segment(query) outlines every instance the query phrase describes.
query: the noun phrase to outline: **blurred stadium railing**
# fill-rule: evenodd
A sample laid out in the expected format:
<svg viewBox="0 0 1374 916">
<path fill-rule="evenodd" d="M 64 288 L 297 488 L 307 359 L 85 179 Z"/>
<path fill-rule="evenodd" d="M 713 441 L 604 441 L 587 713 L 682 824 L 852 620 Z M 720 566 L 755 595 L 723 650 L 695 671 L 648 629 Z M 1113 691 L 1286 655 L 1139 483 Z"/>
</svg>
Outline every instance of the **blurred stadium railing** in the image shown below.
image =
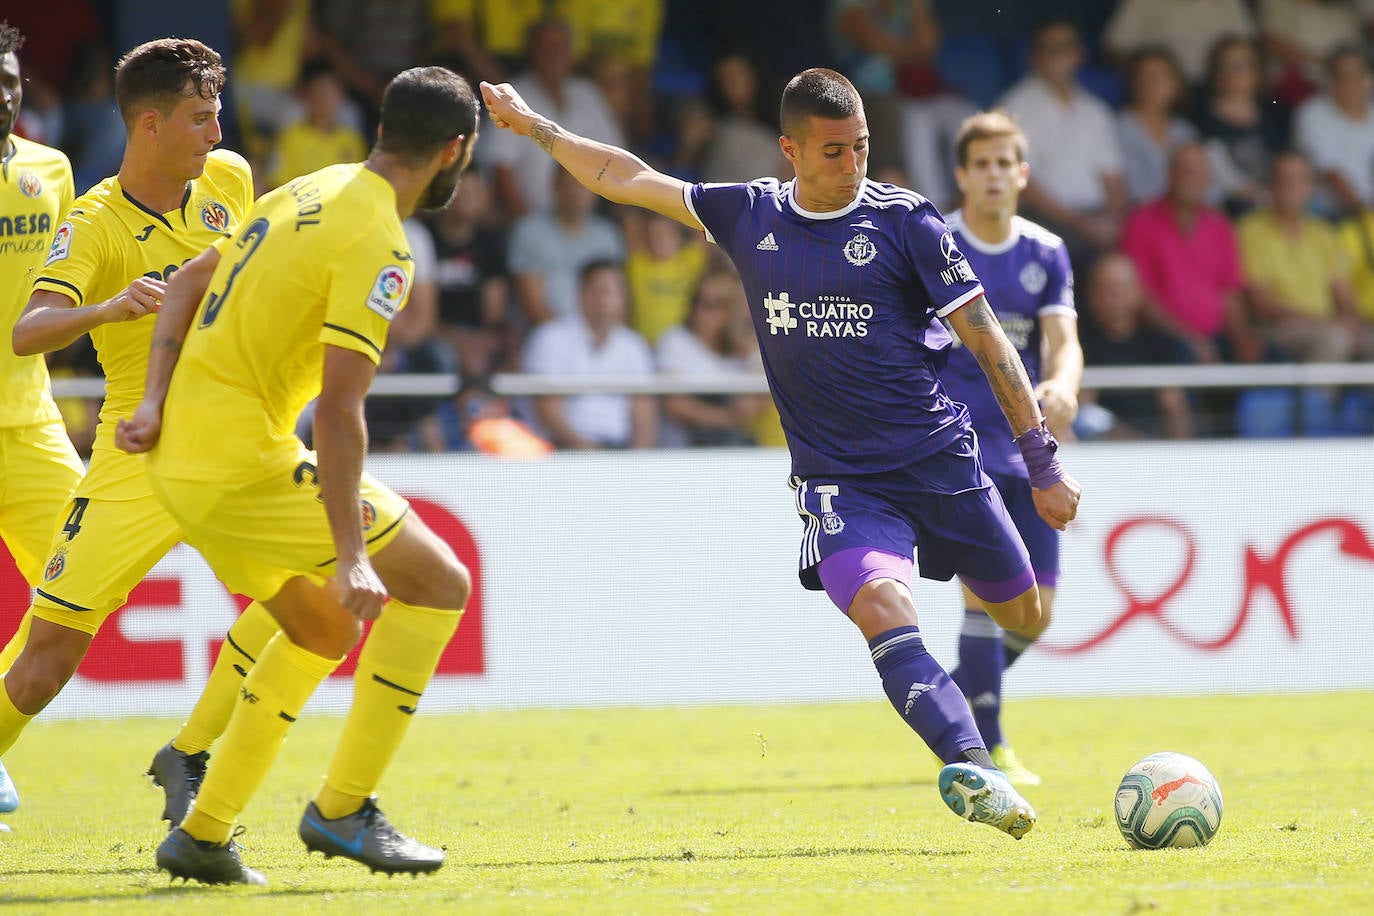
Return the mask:
<svg viewBox="0 0 1374 916">
<path fill-rule="evenodd" d="M 1081 387 L 1096 390 L 1140 390 L 1166 387 L 1192 389 L 1301 388 L 1339 386 L 1374 386 L 1374 363 L 1313 363 L 1299 364 L 1107 367 L 1086 368 Z M 662 374 L 645 379 L 627 379 L 616 376 L 569 376 L 506 373 L 493 376 L 492 387 L 497 394 L 511 396 L 566 395 L 596 393 L 667 394 L 741 394 L 768 392 L 763 374 L 711 375 Z M 458 392 L 459 378 L 450 374 L 397 374 L 377 376 L 370 393 L 377 396 L 445 396 Z M 53 380 L 53 390 L 56 397 L 102 397 L 105 383 L 101 378 L 65 378 Z"/>
</svg>

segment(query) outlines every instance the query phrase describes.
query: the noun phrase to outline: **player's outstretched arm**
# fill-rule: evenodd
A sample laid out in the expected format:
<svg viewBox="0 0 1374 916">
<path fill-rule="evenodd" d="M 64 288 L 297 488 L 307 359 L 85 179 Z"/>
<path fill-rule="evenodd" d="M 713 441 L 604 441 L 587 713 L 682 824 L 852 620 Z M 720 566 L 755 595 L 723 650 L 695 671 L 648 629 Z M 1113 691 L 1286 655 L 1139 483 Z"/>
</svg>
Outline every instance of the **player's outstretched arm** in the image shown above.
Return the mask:
<svg viewBox="0 0 1374 916">
<path fill-rule="evenodd" d="M 532 110 L 509 83 L 495 85 L 482 81 L 480 88 L 490 116 L 496 126 L 531 138 L 585 186 L 597 194 L 613 202 L 646 208 L 696 229 L 703 228 L 684 202 L 686 182 L 653 169 L 629 151 L 568 132 L 550 119 Z"/>
<path fill-rule="evenodd" d="M 212 246 L 182 266 L 167 285 L 156 320 L 145 381 L 144 398 L 131 417 L 119 421 L 116 428 L 116 445 L 127 452 L 136 453 L 149 451 L 155 446 L 160 435 L 162 409 L 170 381 L 191 323 L 220 259 L 219 251 Z"/>
<path fill-rule="evenodd" d="M 1061 531 L 1075 517 L 1081 489 L 1076 481 L 1064 472 L 1055 455 L 1057 443 L 1046 428 L 1026 371 L 1018 353 L 1006 337 L 998 320 L 984 296 L 980 296 L 948 315 L 951 325 L 981 366 L 1010 425 L 1028 468 L 1037 511 L 1047 524 Z"/>
<path fill-rule="evenodd" d="M 156 312 L 167 285 L 160 279 L 139 277 L 121 292 L 107 301 L 84 307 L 65 294 L 48 290 L 39 290 L 33 293 L 12 331 L 12 347 L 17 356 L 28 356 L 59 350 L 69 345 L 94 328 L 105 323 L 137 319 Z"/>
</svg>

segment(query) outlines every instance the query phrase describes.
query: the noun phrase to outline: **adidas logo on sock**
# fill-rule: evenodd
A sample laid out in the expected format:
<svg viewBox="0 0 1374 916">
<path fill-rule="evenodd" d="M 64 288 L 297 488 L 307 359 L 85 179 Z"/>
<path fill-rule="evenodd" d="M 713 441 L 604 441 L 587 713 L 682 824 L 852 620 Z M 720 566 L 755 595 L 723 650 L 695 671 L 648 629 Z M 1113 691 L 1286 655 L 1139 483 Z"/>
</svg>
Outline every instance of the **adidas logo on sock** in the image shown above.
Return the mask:
<svg viewBox="0 0 1374 916">
<path fill-rule="evenodd" d="M 991 691 L 987 691 L 972 698 L 969 702 L 971 707 L 976 708 L 992 708 L 998 706 L 999 702 L 997 695 Z"/>
<path fill-rule="evenodd" d="M 772 232 L 769 232 L 756 246 L 757 250 L 768 251 L 778 251 L 779 247 Z"/>
<path fill-rule="evenodd" d="M 934 685 L 919 682 L 915 682 L 911 686 L 904 711 L 904 715 L 909 715 L 917 698 L 924 693 L 934 689 Z"/>
</svg>

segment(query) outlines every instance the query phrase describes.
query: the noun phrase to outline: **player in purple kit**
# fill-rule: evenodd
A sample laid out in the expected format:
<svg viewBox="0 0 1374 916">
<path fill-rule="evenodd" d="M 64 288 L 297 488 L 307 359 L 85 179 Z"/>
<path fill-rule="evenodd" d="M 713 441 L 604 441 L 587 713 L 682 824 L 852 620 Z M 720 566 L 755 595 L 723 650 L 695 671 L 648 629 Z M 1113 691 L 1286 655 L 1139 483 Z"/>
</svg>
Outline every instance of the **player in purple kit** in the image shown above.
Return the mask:
<svg viewBox="0 0 1374 916">
<path fill-rule="evenodd" d="M 1017 348 L 1052 432 L 1061 433 L 1073 422 L 1084 360 L 1078 340 L 1071 265 L 1062 239 L 1040 226 L 1015 214 L 1028 174 L 1026 137 L 1011 118 L 1000 112 L 978 113 L 965 121 L 956 137 L 957 180 L 964 197 L 964 207 L 946 217 L 956 241 L 983 284 L 1008 339 Z M 1040 597 L 1040 622 L 1018 632 L 1006 632 L 985 612 L 977 594 L 964 584 L 965 615 L 959 645 L 959 665 L 951 674 L 969 701 L 976 724 L 994 762 L 1015 784 L 1039 784 L 1039 777 L 1023 765 L 1002 735 L 1000 715 L 1003 672 L 1049 625 L 1059 569 L 1059 533 L 1038 516 L 1025 461 L 1012 443 L 1012 431 L 975 356 L 956 342 L 940 375 L 950 397 L 966 405 L 979 439 L 981 458 L 1028 549 Z"/>
<path fill-rule="evenodd" d="M 780 147 L 796 173 L 787 183 L 767 178 L 743 184 L 691 184 L 655 171 L 627 151 L 574 135 L 529 108 L 509 84 L 481 86 L 494 125 L 530 137 L 587 187 L 613 202 L 640 205 L 704 232 L 732 258 L 745 287 L 770 387 L 789 443 L 797 508 L 804 522 L 800 576 L 805 587 L 824 590 L 863 632 L 887 694 L 902 719 L 947 763 L 938 778 L 942 799 L 956 814 L 1020 837 L 1034 825 L 1035 812 L 993 765 L 961 692 L 922 644 L 909 585 L 917 545 L 922 576 L 946 580 L 961 574 L 1001 626 L 1018 631 L 1033 627 L 1041 614 L 1028 555 L 992 483 L 983 473 L 965 409 L 948 398 L 936 373 L 952 340 L 938 317 L 947 317 L 984 367 L 1031 469 L 1034 501 L 1049 523 L 1062 528 L 1075 514 L 1080 488 L 1061 468 L 1023 367 L 983 296 L 983 289 L 933 205 L 910 191 L 866 180 L 868 133 L 861 98 L 847 79 L 832 70 L 810 69 L 792 78 L 782 96 Z"/>
</svg>

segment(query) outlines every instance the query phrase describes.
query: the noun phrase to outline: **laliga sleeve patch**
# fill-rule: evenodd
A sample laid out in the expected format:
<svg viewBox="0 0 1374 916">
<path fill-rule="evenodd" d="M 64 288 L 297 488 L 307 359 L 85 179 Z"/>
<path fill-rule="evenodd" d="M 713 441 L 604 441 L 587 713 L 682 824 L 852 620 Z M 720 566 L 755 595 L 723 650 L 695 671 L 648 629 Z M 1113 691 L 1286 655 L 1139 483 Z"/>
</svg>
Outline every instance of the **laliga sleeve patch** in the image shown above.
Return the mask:
<svg viewBox="0 0 1374 916">
<path fill-rule="evenodd" d="M 366 301 L 367 307 L 381 316 L 389 322 L 393 320 L 404 299 L 409 281 L 408 276 L 400 266 L 390 265 L 380 271 Z"/>
<path fill-rule="evenodd" d="M 45 266 L 64 259 L 68 257 L 73 229 L 72 223 L 68 221 L 62 223 L 56 231 L 46 260 Z"/>
</svg>

